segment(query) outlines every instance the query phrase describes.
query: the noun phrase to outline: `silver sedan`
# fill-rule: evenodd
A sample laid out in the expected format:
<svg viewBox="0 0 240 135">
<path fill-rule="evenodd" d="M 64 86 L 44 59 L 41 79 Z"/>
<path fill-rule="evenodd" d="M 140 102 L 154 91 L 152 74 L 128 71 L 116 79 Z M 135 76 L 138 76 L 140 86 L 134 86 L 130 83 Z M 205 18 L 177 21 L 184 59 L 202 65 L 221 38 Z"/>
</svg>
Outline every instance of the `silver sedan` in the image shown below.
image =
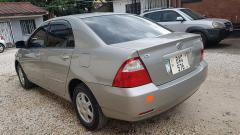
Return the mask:
<svg viewBox="0 0 240 135">
<path fill-rule="evenodd" d="M 16 55 L 15 66 L 21 84 L 23 88 L 27 89 L 31 88 L 35 84 L 48 90 L 55 94 L 64 98 L 70 101 L 74 104 L 77 115 L 80 121 L 87 129 L 94 130 L 98 129 L 104 126 L 108 118 L 118 119 L 128 121 L 139 121 L 159 114 L 177 105 L 185 100 L 197 91 L 207 76 L 207 64 L 203 58 L 203 44 L 200 36 L 186 33 L 174 33 L 153 22 L 137 16 L 128 14 L 102 13 L 93 13 L 91 14 L 75 15 L 56 18 L 44 22 L 30 37 L 26 42 L 22 41 L 16 42 L 16 47 L 20 48 Z"/>
</svg>

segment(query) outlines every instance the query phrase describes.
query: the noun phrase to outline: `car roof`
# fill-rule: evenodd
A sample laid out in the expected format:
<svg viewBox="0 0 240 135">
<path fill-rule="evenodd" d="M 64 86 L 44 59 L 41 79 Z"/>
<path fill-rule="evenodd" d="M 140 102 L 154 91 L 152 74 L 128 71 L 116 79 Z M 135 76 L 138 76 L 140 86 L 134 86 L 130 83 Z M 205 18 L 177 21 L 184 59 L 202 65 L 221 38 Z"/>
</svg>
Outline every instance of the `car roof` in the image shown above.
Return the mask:
<svg viewBox="0 0 240 135">
<path fill-rule="evenodd" d="M 63 19 L 72 18 L 72 17 L 80 19 L 92 17 L 104 16 L 111 15 L 123 15 L 128 13 L 119 13 L 105 12 L 96 12 L 94 13 L 88 13 L 80 14 L 70 15 L 58 17 L 53 18 L 48 20 L 49 21 L 60 19 Z"/>
<path fill-rule="evenodd" d="M 56 17 L 45 21 L 40 25 L 42 26 L 47 24 L 52 21 L 61 20 L 68 20 L 74 18 L 81 19 L 93 17 L 103 16 L 112 15 L 133 15 L 131 14 L 125 13 L 121 13 L 105 12 L 96 12 L 92 13 L 88 13 L 80 14 L 71 15 Z"/>
<path fill-rule="evenodd" d="M 142 14 L 152 13 L 153 12 L 159 11 L 172 10 L 176 11 L 182 9 L 188 9 L 186 8 L 163 8 L 161 9 L 152 9 L 148 11 L 146 11 Z"/>
<path fill-rule="evenodd" d="M 81 19 L 85 18 L 94 17 L 102 16 L 113 15 L 126 15 L 129 13 L 121 13 L 105 12 L 96 12 L 92 13 L 88 13 L 80 14 L 70 15 L 57 17 L 50 19 L 46 21 L 41 25 L 43 25 L 55 20 L 62 20 L 60 19 L 64 20 L 67 20 L 73 18 Z"/>
<path fill-rule="evenodd" d="M 128 13 L 120 13 L 106 12 L 97 12 L 93 13 L 87 13 L 83 14 L 69 15 L 71 16 L 82 19 L 83 18 L 95 17 L 99 16 L 114 15 L 126 14 Z"/>
</svg>

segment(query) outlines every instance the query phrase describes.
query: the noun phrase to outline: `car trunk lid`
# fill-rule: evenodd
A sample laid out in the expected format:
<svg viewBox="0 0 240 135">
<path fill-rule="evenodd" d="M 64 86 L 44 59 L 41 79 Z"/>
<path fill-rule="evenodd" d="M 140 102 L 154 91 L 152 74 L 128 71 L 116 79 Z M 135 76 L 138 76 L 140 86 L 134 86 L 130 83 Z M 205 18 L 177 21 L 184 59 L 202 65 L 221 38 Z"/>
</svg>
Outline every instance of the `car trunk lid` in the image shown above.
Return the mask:
<svg viewBox="0 0 240 135">
<path fill-rule="evenodd" d="M 201 50 L 203 46 L 199 35 L 196 35 L 184 33 L 174 33 L 166 35 L 156 38 L 152 38 L 144 39 L 117 44 L 113 44 L 112 46 L 124 48 L 133 49 L 137 51 L 140 57 L 144 63 L 149 73 L 152 80 L 155 85 L 160 85 L 176 79 L 185 75 L 196 69 L 200 62 L 201 56 Z M 180 72 L 176 71 L 176 61 L 175 65 L 171 65 L 175 62 L 169 62 L 180 56 L 186 56 L 185 65 L 190 65 L 186 69 Z"/>
</svg>

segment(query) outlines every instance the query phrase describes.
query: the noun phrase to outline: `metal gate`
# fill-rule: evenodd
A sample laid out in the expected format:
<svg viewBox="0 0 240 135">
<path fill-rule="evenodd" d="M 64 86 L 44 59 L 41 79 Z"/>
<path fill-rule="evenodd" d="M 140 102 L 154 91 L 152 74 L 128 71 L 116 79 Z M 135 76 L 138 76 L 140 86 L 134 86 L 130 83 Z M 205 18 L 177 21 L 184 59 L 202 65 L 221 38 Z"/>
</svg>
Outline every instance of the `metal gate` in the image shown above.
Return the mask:
<svg viewBox="0 0 240 135">
<path fill-rule="evenodd" d="M 11 28 L 9 22 L 0 22 L 0 36 L 4 36 L 2 37 L 4 38 L 6 43 L 8 44 L 6 45 L 11 45 L 9 46 L 13 45 L 13 41 Z"/>
<path fill-rule="evenodd" d="M 159 8 L 168 8 L 169 6 L 169 0 L 142 0 L 143 4 L 142 11 L 143 9 L 143 12 L 147 10 Z"/>
<path fill-rule="evenodd" d="M 128 0 L 132 2 L 129 2 L 129 4 L 126 4 L 126 13 L 139 14 L 141 13 L 141 1 L 139 0 Z"/>
</svg>

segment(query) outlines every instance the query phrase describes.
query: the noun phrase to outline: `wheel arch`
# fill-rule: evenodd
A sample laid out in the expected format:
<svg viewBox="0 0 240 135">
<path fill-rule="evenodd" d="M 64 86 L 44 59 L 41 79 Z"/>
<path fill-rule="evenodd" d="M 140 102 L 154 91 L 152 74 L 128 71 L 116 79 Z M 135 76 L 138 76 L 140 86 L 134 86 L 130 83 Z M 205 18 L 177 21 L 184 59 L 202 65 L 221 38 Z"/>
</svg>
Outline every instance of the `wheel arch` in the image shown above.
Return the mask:
<svg viewBox="0 0 240 135">
<path fill-rule="evenodd" d="M 73 92 L 75 87 L 80 84 L 84 85 L 87 89 L 88 87 L 88 90 L 91 92 L 95 99 L 96 99 L 95 95 L 93 93 L 90 88 L 85 84 L 87 83 L 83 83 L 85 82 L 77 78 L 73 78 L 75 79 L 71 79 L 68 84 L 68 97 L 69 95 L 71 102 L 73 99 L 72 100 L 73 96 Z"/>
<path fill-rule="evenodd" d="M 4 45 L 2 46 L 6 47 L 4 43 L 0 42 L 0 45 Z"/>
<path fill-rule="evenodd" d="M 204 28 L 197 26 L 192 26 L 194 27 L 190 27 L 185 31 L 189 33 L 197 32 L 201 32 L 205 34 L 206 34 L 206 32 Z"/>
<path fill-rule="evenodd" d="M 205 37 L 207 41 L 208 39 L 208 34 L 206 30 L 206 29 L 203 28 L 198 26 L 192 26 L 194 27 L 190 27 L 185 31 L 189 33 L 193 33 L 197 32 L 202 33 Z"/>
</svg>

